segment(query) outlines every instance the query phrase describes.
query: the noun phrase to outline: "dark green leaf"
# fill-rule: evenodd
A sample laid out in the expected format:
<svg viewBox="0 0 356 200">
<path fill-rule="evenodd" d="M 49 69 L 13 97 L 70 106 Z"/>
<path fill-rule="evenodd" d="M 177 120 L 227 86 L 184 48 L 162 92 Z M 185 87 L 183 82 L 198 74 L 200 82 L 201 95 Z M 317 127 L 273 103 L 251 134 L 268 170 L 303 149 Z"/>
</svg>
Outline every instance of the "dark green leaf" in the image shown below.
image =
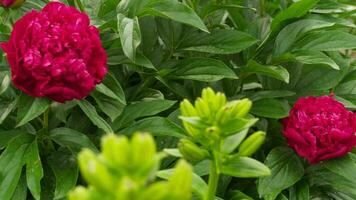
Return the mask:
<svg viewBox="0 0 356 200">
<path fill-rule="evenodd" d="M 12 197 L 20 178 L 23 165 L 25 164 L 25 155 L 30 143 L 34 140 L 34 136 L 27 134 L 21 134 L 14 139 L 9 143 L 7 147 L 2 153 L 0 157 L 0 199 L 5 199 L 3 200 L 9 199 Z"/>
<path fill-rule="evenodd" d="M 271 29 L 274 30 L 280 26 L 282 22 L 289 19 L 296 18 L 300 17 L 304 15 L 312 9 L 319 1 L 320 0 L 300 0 L 300 1 L 293 3 L 291 6 L 279 13 L 278 14 L 274 19 L 271 26 Z"/>
<path fill-rule="evenodd" d="M 142 12 L 141 15 L 145 15 L 147 14 L 162 17 L 168 18 L 170 19 L 178 22 L 187 24 L 202 30 L 206 32 L 208 32 L 208 30 L 205 25 L 204 23 L 194 11 L 193 9 L 192 9 L 186 5 L 176 0 L 151 0 L 149 4 L 145 6 L 145 7 Z"/>
<path fill-rule="evenodd" d="M 105 131 L 107 133 L 113 133 L 113 131 L 109 124 L 100 116 L 98 114 L 94 106 L 90 104 L 91 103 L 86 100 L 82 100 L 78 101 L 78 104 L 82 110 L 93 123 L 94 124 L 98 127 Z"/>
<path fill-rule="evenodd" d="M 292 47 L 294 43 L 306 33 L 312 30 L 332 26 L 336 23 L 319 20 L 311 19 L 303 19 L 288 25 L 283 29 L 279 33 L 276 39 L 275 43 L 274 54 L 276 55 L 280 55 L 287 52 L 287 51 L 291 50 Z"/>
<path fill-rule="evenodd" d="M 138 131 L 148 132 L 155 136 L 170 136 L 180 138 L 184 137 L 184 133 L 185 133 L 183 129 L 168 119 L 167 118 L 159 117 L 149 117 L 151 118 L 146 118 L 142 120 L 138 121 L 131 126 L 128 127 L 122 130 L 120 130 L 120 133 L 129 134 L 131 134 Z"/>
<path fill-rule="evenodd" d="M 48 159 L 48 162 L 52 169 L 54 173 L 56 180 L 55 199 L 60 199 L 66 196 L 68 192 L 74 188 L 76 184 L 78 176 L 78 167 L 77 165 L 75 156 L 70 152 L 69 151 L 64 149 L 60 149 L 60 150 L 52 153 Z"/>
<path fill-rule="evenodd" d="M 257 116 L 259 116 L 269 118 L 280 119 L 288 116 L 289 114 L 290 107 L 287 101 L 285 101 L 274 99 L 263 99 L 254 102 L 251 111 L 251 113 Z"/>
<path fill-rule="evenodd" d="M 81 149 L 86 148 L 90 149 L 95 152 L 98 152 L 98 149 L 96 147 L 86 135 L 75 130 L 67 128 L 57 128 L 50 131 L 50 138 L 56 142 L 57 143 L 64 147 L 68 147 L 70 149 L 76 151 L 74 152 L 79 152 Z"/>
<path fill-rule="evenodd" d="M 268 155 L 266 159 L 265 164 L 270 168 L 271 172 L 271 176 L 265 177 L 259 179 L 258 188 L 258 192 L 260 196 L 266 199 L 273 200 L 276 198 L 281 191 L 293 185 L 302 178 L 304 174 L 304 170 L 302 162 L 298 156 L 294 153 L 292 149 L 284 147 L 277 147 L 272 150 Z"/>
<path fill-rule="evenodd" d="M 131 122 L 138 118 L 154 115 L 159 113 L 170 108 L 171 107 L 177 102 L 173 101 L 156 99 L 158 100 L 142 101 L 134 103 L 133 103 L 125 107 L 125 108 L 121 115 L 113 122 L 113 126 L 114 130 L 116 130 L 123 126 L 127 125 L 126 124 Z"/>
<path fill-rule="evenodd" d="M 27 151 L 26 154 L 26 175 L 27 185 L 32 195 L 36 200 L 40 200 L 41 190 L 41 180 L 43 177 L 43 171 L 38 148 L 37 140 L 34 140 L 29 146 Z"/>
<path fill-rule="evenodd" d="M 307 181 L 303 180 L 300 181 L 290 188 L 289 193 L 289 200 L 303 200 L 310 199 L 309 190 L 309 185 Z"/>
<path fill-rule="evenodd" d="M 304 37 L 300 40 L 298 42 L 295 48 L 298 49 L 314 51 L 336 51 L 348 49 L 352 49 L 356 48 L 356 36 L 342 31 L 334 30 L 329 30 L 331 31 L 327 31 L 313 32 Z"/>
<path fill-rule="evenodd" d="M 280 66 L 268 66 L 262 65 L 252 60 L 250 60 L 247 65 L 241 68 L 241 71 L 245 73 L 254 73 L 263 75 L 277 79 L 286 82 L 284 83 L 289 83 L 289 75 L 288 71 L 284 68 Z"/>
<path fill-rule="evenodd" d="M 21 126 L 32 120 L 40 115 L 47 110 L 50 104 L 50 100 L 43 98 L 37 98 L 31 97 L 23 93 L 22 93 L 20 97 L 18 102 L 17 123 L 17 127 Z"/>
<path fill-rule="evenodd" d="M 333 60 L 322 52 L 305 50 L 299 50 L 292 53 L 295 55 L 295 59 L 300 62 L 306 64 L 318 64 L 330 66 L 332 68 L 338 70 L 340 69 L 338 65 L 336 64 L 334 60 Z"/>
<path fill-rule="evenodd" d="M 180 60 L 179 62 L 168 75 L 169 78 L 176 79 L 187 79 L 201 81 L 210 82 L 214 82 L 220 80 L 224 78 L 237 79 L 237 77 L 233 70 L 232 70 L 222 62 L 218 60 L 207 58 L 187 58 L 189 59 Z"/>
<path fill-rule="evenodd" d="M 242 51 L 255 44 L 258 40 L 251 36 L 246 33 L 234 30 L 219 29 L 211 32 L 211 34 L 203 33 L 196 33 L 188 37 L 187 36 L 188 40 L 183 42 L 181 48 L 193 51 L 210 53 L 215 54 L 231 54 L 238 53 Z"/>
</svg>

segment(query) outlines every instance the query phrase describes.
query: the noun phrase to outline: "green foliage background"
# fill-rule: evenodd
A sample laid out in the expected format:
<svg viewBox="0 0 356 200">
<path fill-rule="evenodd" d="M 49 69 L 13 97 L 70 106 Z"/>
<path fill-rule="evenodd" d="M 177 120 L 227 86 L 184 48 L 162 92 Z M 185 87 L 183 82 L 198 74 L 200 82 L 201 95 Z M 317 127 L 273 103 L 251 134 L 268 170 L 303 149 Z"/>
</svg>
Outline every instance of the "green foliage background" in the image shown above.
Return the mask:
<svg viewBox="0 0 356 200">
<path fill-rule="evenodd" d="M 310 95 L 327 95 L 333 90 L 336 98 L 351 110 L 356 110 L 356 65 L 355 61 L 356 37 L 356 2 L 352 0 L 230 0 L 103 0 L 67 0 L 67 4 L 75 6 L 89 14 L 93 23 L 101 30 L 102 42 L 109 57 L 108 63 L 110 72 L 103 82 L 84 100 L 57 104 L 45 99 L 35 99 L 19 92 L 11 85 L 9 68 L 4 54 L 0 53 L 0 173 L 0 199 L 64 199 L 67 192 L 83 180 L 79 177 L 75 156 L 83 146 L 96 151 L 100 137 L 105 133 L 112 132 L 128 135 L 138 130 L 152 132 L 160 149 L 175 148 L 179 138 L 183 137 L 184 131 L 178 118 L 178 102 L 185 98 L 192 100 L 199 96 L 202 89 L 208 86 L 225 93 L 230 100 L 247 97 L 253 101 L 252 114 L 261 119 L 251 131 L 262 130 L 267 131 L 267 141 L 254 157 L 270 167 L 272 176 L 259 179 L 239 179 L 226 176 L 220 179 L 217 197 L 224 199 L 325 199 L 349 200 L 356 199 L 356 156 L 351 153 L 345 157 L 313 166 L 307 164 L 288 148 L 281 134 L 281 119 L 287 116 L 290 108 L 298 97 Z M 43 1 L 28 0 L 21 9 L 6 11 L 0 7 L 0 41 L 7 41 L 13 22 L 31 9 L 39 9 L 45 5 Z M 194 166 L 195 173 L 205 178 L 209 167 L 204 161 Z M 162 163 L 161 168 L 165 169 L 174 166 L 175 158 L 168 158 Z"/>
</svg>

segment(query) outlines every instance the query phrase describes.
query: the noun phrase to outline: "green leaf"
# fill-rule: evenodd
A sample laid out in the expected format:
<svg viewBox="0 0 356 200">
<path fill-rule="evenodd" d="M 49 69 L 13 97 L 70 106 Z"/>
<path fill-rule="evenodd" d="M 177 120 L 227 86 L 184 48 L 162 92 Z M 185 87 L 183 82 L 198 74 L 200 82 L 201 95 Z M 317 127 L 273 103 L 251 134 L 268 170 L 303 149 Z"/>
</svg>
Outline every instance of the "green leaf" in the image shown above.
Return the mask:
<svg viewBox="0 0 356 200">
<path fill-rule="evenodd" d="M 98 149 L 96 147 L 86 135 L 75 130 L 62 127 L 64 128 L 57 128 L 50 131 L 49 136 L 50 138 L 60 145 L 68 148 L 75 151 L 75 152 L 79 152 L 81 149 L 86 148 L 90 149 L 95 152 L 98 152 Z"/>
<path fill-rule="evenodd" d="M 258 120 L 259 119 L 251 119 L 239 118 L 235 118 L 231 120 L 229 120 L 219 125 L 221 132 L 224 136 L 229 136 L 229 135 L 237 133 L 249 128 L 250 127 L 255 124 Z"/>
<path fill-rule="evenodd" d="M 209 32 L 207 28 L 204 23 L 194 11 L 194 10 L 189 7 L 186 5 L 176 0 L 151 0 L 149 4 L 147 4 L 140 15 L 151 15 L 168 18 L 175 21 L 186 24 L 190 25 L 199 29 L 206 32 Z"/>
<path fill-rule="evenodd" d="M 309 190 L 309 185 L 307 181 L 303 180 L 300 181 L 294 185 L 289 189 L 289 200 L 303 200 L 310 199 Z"/>
<path fill-rule="evenodd" d="M 21 134 L 22 134 L 26 133 L 22 130 L 12 129 L 14 130 L 6 131 L 0 131 L 0 149 L 2 149 L 14 138 Z"/>
<path fill-rule="evenodd" d="M 301 38 L 304 34 L 312 30 L 332 26 L 336 23 L 319 20 L 313 19 L 303 19 L 296 22 L 290 24 L 281 30 L 276 38 L 274 51 L 274 55 L 281 55 L 289 51 L 297 40 Z"/>
<path fill-rule="evenodd" d="M 75 156 L 70 152 L 69 151 L 62 148 L 62 149 L 52 153 L 48 159 L 48 163 L 52 169 L 54 173 L 56 179 L 55 198 L 53 199 L 60 199 L 66 196 L 69 191 L 73 189 L 76 185 L 77 180 L 78 176 L 78 167 L 77 165 Z"/>
<path fill-rule="evenodd" d="M 355 176 L 356 178 L 356 163 L 352 159 L 350 155 L 345 155 L 344 157 L 332 159 L 323 162 L 317 165 L 310 166 L 307 170 L 308 172 L 307 177 L 309 178 L 308 180 L 312 186 L 326 186 L 330 192 L 330 193 L 334 193 L 333 196 L 337 193 L 336 196 L 350 196 L 347 198 L 339 198 L 342 199 L 355 199 L 356 195 L 355 187 L 356 181 Z"/>
<path fill-rule="evenodd" d="M 323 31 L 313 32 L 307 35 L 298 41 L 297 45 L 296 45 L 295 49 L 298 49 L 314 51 L 336 51 L 356 48 L 356 36 L 342 31 L 336 30 L 331 30 L 329 31 Z"/>
<path fill-rule="evenodd" d="M 222 164 L 221 171 L 222 173 L 230 176 L 244 178 L 252 178 L 256 177 L 269 176 L 271 173 L 268 167 L 266 166 L 262 163 L 254 159 L 247 157 L 234 156 Z"/>
<path fill-rule="evenodd" d="M 306 64 L 318 64 L 330 66 L 332 68 L 338 70 L 340 69 L 338 65 L 336 64 L 334 60 L 333 60 L 322 52 L 305 50 L 299 50 L 292 53 L 295 55 L 295 59 L 300 62 Z"/>
<path fill-rule="evenodd" d="M 250 112 L 255 115 L 258 116 L 267 118 L 280 119 L 288 116 L 289 114 L 290 107 L 287 101 L 284 101 L 276 99 L 263 99 L 253 102 L 252 108 Z"/>
<path fill-rule="evenodd" d="M 112 121 L 116 119 L 121 113 L 126 104 L 125 95 L 119 83 L 113 75 L 109 74 L 107 74 L 102 84 L 96 86 L 95 92 L 94 90 L 91 94 L 91 95 L 95 100 L 102 111 L 111 118 Z"/>
<path fill-rule="evenodd" d="M 122 113 L 113 123 L 113 130 L 117 130 L 123 126 L 124 126 L 138 118 L 150 116 L 155 115 L 163 111 L 168 109 L 173 106 L 176 102 L 174 101 L 156 99 L 158 100 L 142 101 L 134 103 L 133 103 L 125 107 L 124 111 Z"/>
<path fill-rule="evenodd" d="M 32 195 L 36 200 L 40 200 L 41 190 L 41 180 L 43 177 L 43 171 L 38 148 L 37 140 L 34 140 L 29 146 L 26 155 L 26 175 L 27 185 Z"/>
<path fill-rule="evenodd" d="M 27 134 L 21 134 L 15 138 L 9 143 L 7 147 L 2 153 L 0 157 L 0 199 L 5 199 L 3 200 L 9 199 L 12 197 L 20 178 L 23 165 L 25 164 L 25 155 L 30 143 L 34 140 L 34 136 Z"/>
<path fill-rule="evenodd" d="M 0 123 L 1 125 L 4 121 L 15 108 L 17 104 L 18 100 L 18 99 L 17 97 L 14 101 L 8 102 L 1 102 L 0 105 Z"/>
<path fill-rule="evenodd" d="M 133 61 L 135 61 L 136 53 L 136 48 L 140 45 L 141 41 L 141 35 L 140 28 L 137 16 L 133 19 L 125 17 L 122 13 L 117 15 L 118 21 L 118 30 L 121 42 L 122 47 L 125 54 L 125 55 Z"/>
<path fill-rule="evenodd" d="M 265 199 L 270 200 L 274 200 L 282 190 L 286 189 L 293 185 L 301 179 L 304 174 L 303 164 L 299 157 L 294 153 L 292 149 L 284 147 L 277 147 L 272 150 L 268 155 L 266 159 L 265 164 L 270 168 L 271 172 L 271 176 L 267 177 L 260 178 L 258 184 L 258 191 L 259 195 Z"/>
<path fill-rule="evenodd" d="M 231 197 L 228 199 L 233 200 L 253 200 L 253 198 L 249 196 L 238 190 L 232 190 L 234 191 L 230 191 L 229 194 Z"/>
<path fill-rule="evenodd" d="M 247 64 L 247 65 L 241 68 L 241 72 L 246 73 L 254 73 L 263 75 L 277 79 L 286 82 L 284 83 L 289 83 L 289 75 L 288 71 L 284 68 L 280 66 L 268 66 L 262 65 L 252 60 L 250 60 Z"/>
<path fill-rule="evenodd" d="M 45 112 L 48 108 L 50 104 L 50 100 L 43 98 L 34 98 L 22 93 L 19 98 L 18 104 L 17 121 L 17 127 L 21 126 L 32 120 L 40 115 Z"/>
<path fill-rule="evenodd" d="M 90 104 L 91 103 L 86 100 L 82 100 L 78 101 L 78 104 L 82 110 L 93 123 L 95 125 L 103 130 L 107 133 L 113 133 L 113 131 L 111 127 L 97 112 L 94 106 Z"/>
<path fill-rule="evenodd" d="M 4 93 L 10 85 L 11 84 L 10 75 L 7 73 L 3 73 L 1 74 L 0 75 L 0 81 L 1 79 L 0 88 L 0 95 Z"/>
<path fill-rule="evenodd" d="M 248 98 L 253 101 L 257 101 L 263 99 L 277 98 L 293 96 L 295 95 L 295 93 L 291 91 L 285 90 L 264 90 L 262 91 L 252 91 L 254 92 L 250 95 L 248 95 Z"/>
<path fill-rule="evenodd" d="M 173 122 L 166 118 L 162 117 L 149 117 L 136 122 L 133 125 L 126 128 L 122 130 L 120 130 L 120 133 L 125 134 L 131 134 L 138 131 L 148 132 L 155 136 L 168 136 L 180 138 L 184 137 L 185 133 L 184 130 Z"/>
<path fill-rule="evenodd" d="M 198 195 L 203 200 L 208 190 L 208 186 L 202 178 L 194 173 L 193 172 L 192 183 L 192 188 L 194 193 Z M 174 173 L 174 169 L 169 169 L 165 170 L 162 170 L 157 173 L 157 177 L 168 180 L 173 174 Z"/>
<path fill-rule="evenodd" d="M 222 147 L 222 151 L 225 153 L 230 153 L 234 151 L 240 144 L 245 138 L 247 136 L 248 130 L 249 129 L 246 129 L 240 132 L 230 136 L 225 139 Z"/>
<path fill-rule="evenodd" d="M 279 13 L 278 14 L 273 20 L 271 25 L 271 29 L 274 30 L 278 28 L 281 24 L 283 21 L 294 18 L 298 18 L 304 15 L 312 9 L 319 1 L 320 0 L 301 0 L 299 1 L 294 3 L 286 9 Z"/>
<path fill-rule="evenodd" d="M 219 29 L 211 32 L 211 34 L 203 33 L 195 33 L 188 37 L 186 41 L 185 40 L 180 48 L 185 50 L 189 50 L 193 51 L 210 53 L 215 54 L 233 54 L 238 53 L 250 47 L 255 44 L 258 40 L 251 36 L 246 33 L 234 30 L 223 29 Z"/>
<path fill-rule="evenodd" d="M 18 184 L 11 199 L 12 200 L 27 200 L 27 190 L 26 177 L 24 173 L 23 172 L 21 176 Z"/>
<path fill-rule="evenodd" d="M 167 76 L 172 79 L 185 79 L 201 81 L 208 82 L 214 82 L 226 78 L 237 79 L 237 77 L 233 70 L 232 70 L 221 61 L 209 58 L 188 58 L 180 61 L 178 63 Z"/>
</svg>

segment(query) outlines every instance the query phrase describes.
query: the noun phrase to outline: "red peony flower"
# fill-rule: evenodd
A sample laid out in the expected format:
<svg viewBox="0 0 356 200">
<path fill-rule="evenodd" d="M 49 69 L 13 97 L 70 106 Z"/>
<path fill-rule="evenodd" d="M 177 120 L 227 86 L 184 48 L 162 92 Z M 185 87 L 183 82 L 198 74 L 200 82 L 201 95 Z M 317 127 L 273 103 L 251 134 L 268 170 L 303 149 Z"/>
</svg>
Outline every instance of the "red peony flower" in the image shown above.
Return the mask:
<svg viewBox="0 0 356 200">
<path fill-rule="evenodd" d="M 81 99 L 87 96 L 92 91 L 96 84 L 100 83 L 107 72 L 107 65 L 106 67 L 107 56 L 101 44 L 98 29 L 90 25 L 90 20 L 87 14 L 79 12 L 76 8 L 70 7 L 58 2 L 51 2 L 46 5 L 42 11 L 32 11 L 24 16 L 15 23 L 9 42 L 1 44 L 2 49 L 7 53 L 7 57 L 11 68 L 12 80 L 15 86 L 24 92 L 35 97 L 47 97 L 58 102 L 63 102 L 74 99 Z"/>
<path fill-rule="evenodd" d="M 312 165 L 323 160 L 340 157 L 351 151 L 356 144 L 356 113 L 349 111 L 339 102 L 328 96 L 323 96 L 321 97 L 314 97 L 300 98 L 295 104 L 293 108 L 290 112 L 290 116 L 283 121 L 284 127 L 283 134 L 287 139 L 289 144 L 300 156 L 306 158 Z"/>
<path fill-rule="evenodd" d="M 21 6 L 24 2 L 26 0 L 0 0 L 0 7 L 10 8 L 17 7 Z"/>
</svg>

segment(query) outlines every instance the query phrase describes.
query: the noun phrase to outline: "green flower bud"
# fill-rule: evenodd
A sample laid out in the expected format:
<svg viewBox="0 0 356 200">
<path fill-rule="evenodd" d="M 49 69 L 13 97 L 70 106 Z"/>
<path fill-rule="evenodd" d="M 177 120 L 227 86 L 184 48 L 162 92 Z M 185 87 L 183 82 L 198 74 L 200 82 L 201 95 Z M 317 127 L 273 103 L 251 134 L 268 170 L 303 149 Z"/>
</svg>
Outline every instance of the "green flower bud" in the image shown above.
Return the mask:
<svg viewBox="0 0 356 200">
<path fill-rule="evenodd" d="M 124 200 L 137 199 L 138 193 L 140 192 L 139 189 L 139 185 L 133 180 L 128 177 L 123 177 L 120 182 L 116 191 L 116 199 Z"/>
<path fill-rule="evenodd" d="M 166 182 L 162 182 L 164 181 L 156 183 L 150 185 L 146 190 L 140 193 L 141 194 L 138 200 L 148 200 L 146 199 L 153 200 L 167 200 L 170 193 L 169 186 L 170 185 Z"/>
<path fill-rule="evenodd" d="M 238 155 L 241 156 L 250 156 L 256 152 L 264 142 L 266 134 L 262 131 L 258 131 L 254 133 L 245 140 L 242 143 L 239 147 Z"/>
<path fill-rule="evenodd" d="M 197 112 L 193 105 L 187 100 L 186 99 L 182 101 L 180 105 L 180 109 L 182 116 L 186 116 L 189 117 L 193 116 L 197 116 Z"/>
<path fill-rule="evenodd" d="M 178 148 L 180 152 L 183 156 L 186 159 L 193 162 L 198 162 L 208 157 L 209 157 L 209 152 L 203 149 L 202 149 L 194 143 L 187 139 L 181 139 L 178 145 Z"/>
<path fill-rule="evenodd" d="M 71 191 L 68 196 L 69 200 L 90 200 L 91 198 L 91 196 L 87 189 L 81 186 L 78 186 L 75 190 Z"/>
<path fill-rule="evenodd" d="M 226 96 L 222 93 L 218 92 L 216 95 L 216 102 L 215 100 L 216 107 L 216 111 L 217 111 L 222 108 L 222 107 L 226 105 L 227 101 L 227 100 Z"/>
<path fill-rule="evenodd" d="M 205 133 L 207 137 L 208 137 L 210 141 L 209 142 L 210 144 L 209 145 L 214 143 L 214 142 L 219 140 L 220 136 L 220 129 L 218 127 L 214 126 L 210 127 L 209 127 L 205 129 Z"/>
<path fill-rule="evenodd" d="M 108 191 L 108 192 L 112 191 L 113 187 L 114 184 L 111 176 L 108 170 L 104 165 L 92 151 L 88 149 L 84 149 L 84 150 L 80 152 L 78 156 L 79 166 L 83 176 L 87 181 L 90 184 L 103 191 Z"/>
<path fill-rule="evenodd" d="M 193 136 L 191 137 L 195 138 L 199 137 L 200 133 L 200 131 L 193 126 L 187 122 L 183 121 L 183 125 L 186 130 L 190 136 Z"/>
<path fill-rule="evenodd" d="M 142 175 L 144 178 L 149 173 L 152 171 L 156 164 L 155 162 L 158 161 L 155 159 L 156 151 L 156 147 L 155 142 L 153 138 L 150 134 L 144 133 L 135 133 L 132 138 L 131 143 L 132 159 L 131 157 L 132 162 L 131 165 L 136 168 L 138 174 Z"/>
<path fill-rule="evenodd" d="M 126 136 L 119 136 L 119 137 L 114 134 L 109 134 L 105 136 L 104 136 L 101 143 L 102 150 L 102 154 L 106 161 L 112 168 L 117 169 L 125 167 L 131 164 L 129 160 L 131 156 L 130 148 L 130 143 Z"/>
<path fill-rule="evenodd" d="M 209 118 L 211 115 L 209 106 L 202 98 L 198 98 L 195 102 L 195 106 L 198 116 L 202 118 Z"/>
<path fill-rule="evenodd" d="M 174 170 L 173 175 L 169 178 L 170 192 L 171 199 L 184 200 L 189 200 L 191 199 L 192 187 L 192 172 L 193 172 L 192 168 L 186 161 L 182 160 L 180 160 L 177 164 Z"/>
<path fill-rule="evenodd" d="M 237 102 L 234 109 L 234 114 L 233 112 L 234 117 L 245 117 L 248 113 L 250 110 L 252 106 L 252 102 L 248 99 L 244 99 L 237 101 Z"/>
</svg>

